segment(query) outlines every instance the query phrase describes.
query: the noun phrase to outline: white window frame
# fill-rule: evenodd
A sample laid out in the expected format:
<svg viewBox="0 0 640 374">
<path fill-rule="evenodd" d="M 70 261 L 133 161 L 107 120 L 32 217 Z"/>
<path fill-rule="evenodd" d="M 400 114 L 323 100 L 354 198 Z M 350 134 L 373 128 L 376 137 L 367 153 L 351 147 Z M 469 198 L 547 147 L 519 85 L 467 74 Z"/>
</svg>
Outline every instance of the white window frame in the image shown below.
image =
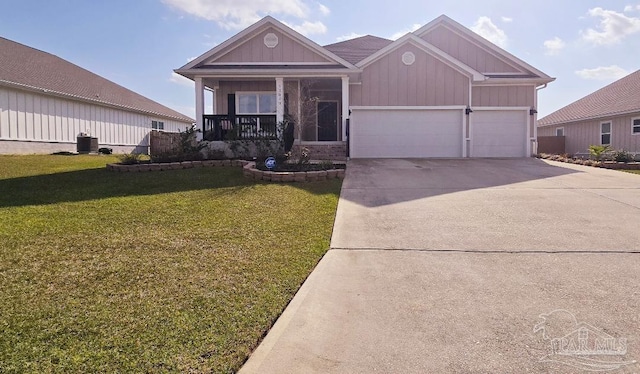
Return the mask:
<svg viewBox="0 0 640 374">
<path fill-rule="evenodd" d="M 277 110 L 277 96 L 276 91 L 235 91 L 236 103 L 236 114 L 239 115 L 274 115 L 275 117 Z M 272 113 L 260 113 L 260 104 L 259 95 L 272 94 L 276 99 L 276 110 Z M 256 113 L 250 113 L 240 112 L 240 95 L 256 95 Z M 260 121 L 259 117 L 256 122 L 257 130 L 260 131 L 261 127 Z"/>
<path fill-rule="evenodd" d="M 564 127 L 559 127 L 555 129 L 555 135 L 558 136 L 564 136 Z M 561 132 L 561 134 L 558 133 Z"/>
<path fill-rule="evenodd" d="M 260 104 L 259 95 L 271 94 L 276 98 L 276 91 L 238 91 L 235 93 L 236 97 L 236 115 L 276 115 L 277 107 L 275 112 L 271 113 L 260 113 Z M 240 95 L 256 95 L 256 113 L 240 112 Z"/>
<path fill-rule="evenodd" d="M 612 130 L 613 126 L 612 125 L 612 121 L 604 121 L 600 123 L 600 144 L 603 145 L 611 145 L 612 137 Z M 605 135 L 609 135 L 609 143 L 603 143 L 602 141 L 602 137 Z M 603 132 L 603 125 L 604 125 L 607 124 L 609 125 L 609 132 Z"/>
<path fill-rule="evenodd" d="M 162 131 L 164 130 L 164 122 L 162 121 L 152 120 L 151 122 L 151 126 L 153 130 Z"/>
<path fill-rule="evenodd" d="M 636 117 L 631 119 L 631 131 L 632 135 L 640 135 L 640 117 Z M 636 126 L 635 122 L 638 121 L 638 123 Z M 637 127 L 637 132 L 636 130 Z"/>
</svg>

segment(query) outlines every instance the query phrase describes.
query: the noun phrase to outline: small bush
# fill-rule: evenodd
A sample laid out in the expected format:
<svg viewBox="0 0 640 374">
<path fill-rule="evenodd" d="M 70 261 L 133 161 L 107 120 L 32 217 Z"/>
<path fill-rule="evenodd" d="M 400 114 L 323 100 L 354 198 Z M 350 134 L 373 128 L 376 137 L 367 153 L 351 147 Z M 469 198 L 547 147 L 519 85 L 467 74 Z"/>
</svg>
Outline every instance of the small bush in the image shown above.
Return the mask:
<svg viewBox="0 0 640 374">
<path fill-rule="evenodd" d="M 634 157 L 628 152 L 622 149 L 613 152 L 612 156 L 614 161 L 618 162 L 622 162 L 626 163 L 634 161 Z"/>
<path fill-rule="evenodd" d="M 608 145 L 592 145 L 590 146 L 589 147 L 589 151 L 590 155 L 594 157 L 596 161 L 601 161 L 604 155 L 611 150 L 610 146 Z"/>
<path fill-rule="evenodd" d="M 118 158 L 121 164 L 128 165 L 140 164 L 143 159 L 141 154 L 134 153 L 130 153 L 128 154 L 123 154 L 118 156 Z"/>
<path fill-rule="evenodd" d="M 318 165 L 322 170 L 327 170 L 334 169 L 334 165 L 332 161 L 327 160 L 323 160 L 319 162 Z"/>
</svg>

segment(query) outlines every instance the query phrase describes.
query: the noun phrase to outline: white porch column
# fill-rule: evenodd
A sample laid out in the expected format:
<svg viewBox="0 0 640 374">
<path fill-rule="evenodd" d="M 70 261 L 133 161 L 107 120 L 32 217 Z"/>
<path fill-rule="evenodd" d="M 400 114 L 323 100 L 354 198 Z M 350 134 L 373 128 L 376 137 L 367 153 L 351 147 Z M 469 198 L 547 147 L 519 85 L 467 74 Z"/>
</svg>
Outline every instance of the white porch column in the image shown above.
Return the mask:
<svg viewBox="0 0 640 374">
<path fill-rule="evenodd" d="M 279 123 L 284 120 L 284 88 L 283 77 L 275 77 L 276 83 L 276 122 Z"/>
<path fill-rule="evenodd" d="M 342 141 L 346 141 L 346 122 L 349 115 L 349 76 L 343 76 L 342 79 Z"/>
<path fill-rule="evenodd" d="M 216 102 L 217 94 L 217 88 L 216 90 L 215 88 L 211 90 L 212 96 L 212 114 L 218 114 L 217 111 L 217 106 Z"/>
<path fill-rule="evenodd" d="M 196 122 L 197 130 L 204 131 L 203 127 L 204 123 L 203 124 L 204 106 L 204 85 L 202 77 L 195 77 L 195 86 L 196 108 Z M 203 134 L 199 133 L 198 137 L 201 139 Z"/>
</svg>

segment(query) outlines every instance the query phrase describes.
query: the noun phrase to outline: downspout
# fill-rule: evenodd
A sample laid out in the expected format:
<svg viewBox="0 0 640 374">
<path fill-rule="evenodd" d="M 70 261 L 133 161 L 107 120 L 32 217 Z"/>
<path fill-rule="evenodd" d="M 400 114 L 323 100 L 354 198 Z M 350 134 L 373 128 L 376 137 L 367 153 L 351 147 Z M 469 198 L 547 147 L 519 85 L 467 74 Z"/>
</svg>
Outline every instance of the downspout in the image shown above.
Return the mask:
<svg viewBox="0 0 640 374">
<path fill-rule="evenodd" d="M 537 155 L 538 151 L 538 147 L 537 149 L 538 144 L 537 139 L 537 114 L 536 112 L 533 116 L 533 143 L 532 141 L 533 146 L 532 153 Z M 544 83 L 544 85 L 540 87 L 536 87 L 536 94 L 534 99 L 535 101 L 534 103 L 536 110 L 538 106 L 538 91 L 545 89 L 548 85 L 548 83 Z"/>
</svg>

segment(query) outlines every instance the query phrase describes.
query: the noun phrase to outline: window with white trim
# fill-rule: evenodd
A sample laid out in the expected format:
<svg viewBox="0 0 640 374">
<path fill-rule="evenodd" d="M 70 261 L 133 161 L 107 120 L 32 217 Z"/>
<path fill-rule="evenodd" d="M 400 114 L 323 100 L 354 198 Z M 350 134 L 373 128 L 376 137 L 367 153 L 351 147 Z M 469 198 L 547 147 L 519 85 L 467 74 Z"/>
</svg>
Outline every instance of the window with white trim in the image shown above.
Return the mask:
<svg viewBox="0 0 640 374">
<path fill-rule="evenodd" d="M 558 128 L 556 128 L 556 136 L 564 136 L 564 128 L 562 127 Z"/>
<path fill-rule="evenodd" d="M 258 114 L 263 115 L 276 114 L 276 92 L 237 92 L 237 104 L 236 113 L 240 115 L 245 115 Z"/>
<path fill-rule="evenodd" d="M 152 121 L 152 129 L 155 130 L 164 130 L 164 123 L 160 121 Z"/>
<path fill-rule="evenodd" d="M 635 135 L 640 134 L 640 118 L 635 118 L 633 119 L 632 120 L 632 134 L 634 134 Z"/>
<path fill-rule="evenodd" d="M 611 143 L 611 122 L 604 122 L 600 124 L 601 128 L 601 145 L 610 145 Z"/>
</svg>

